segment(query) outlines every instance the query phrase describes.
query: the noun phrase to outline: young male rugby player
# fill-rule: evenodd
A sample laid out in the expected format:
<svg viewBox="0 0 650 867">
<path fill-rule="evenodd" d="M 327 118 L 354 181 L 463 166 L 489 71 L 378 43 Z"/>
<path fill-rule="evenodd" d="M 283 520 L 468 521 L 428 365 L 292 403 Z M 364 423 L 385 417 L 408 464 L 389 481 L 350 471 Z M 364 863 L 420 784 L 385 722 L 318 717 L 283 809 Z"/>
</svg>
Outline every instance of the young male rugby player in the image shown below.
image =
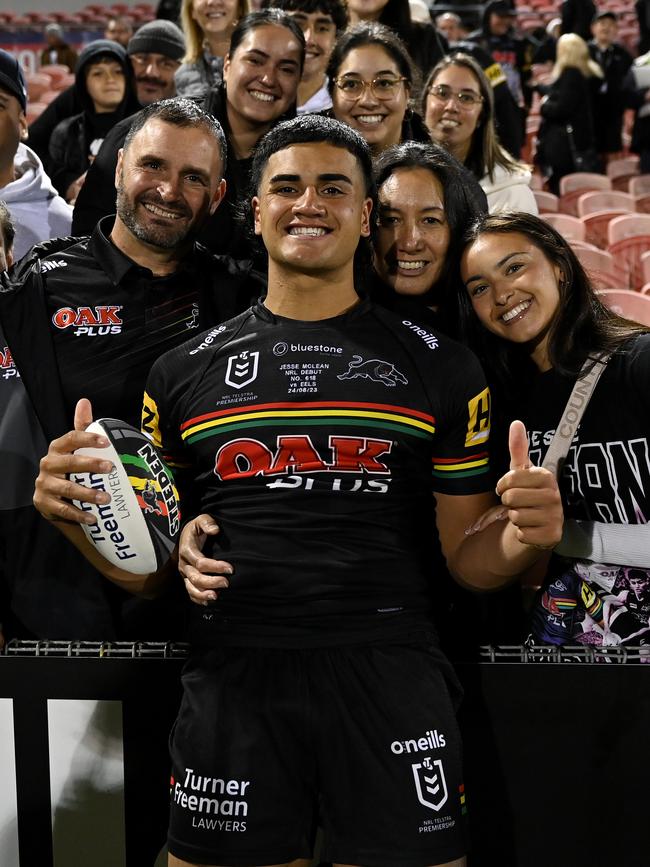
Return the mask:
<svg viewBox="0 0 650 867">
<path fill-rule="evenodd" d="M 358 298 L 353 284 L 353 260 L 359 241 L 369 235 L 372 205 L 370 153 L 362 139 L 346 126 L 325 118 L 306 116 L 276 127 L 260 144 L 252 167 L 254 224 L 269 253 L 269 290 L 264 301 L 212 332 L 164 355 L 152 368 L 145 396 L 146 427 L 178 470 L 178 484 L 199 497 L 202 511 L 217 518 L 221 533 L 209 539 L 203 568 L 232 572 L 214 605 L 194 607 L 193 650 L 184 673 L 184 696 L 173 738 L 172 810 L 169 837 L 170 867 L 205 865 L 308 865 L 317 815 L 325 828 L 324 858 L 338 865 L 427 867 L 465 864 L 464 800 L 459 737 L 448 687 L 454 677 L 437 647 L 430 612 L 429 550 L 435 522 L 451 571 L 469 585 L 494 588 L 526 567 L 561 537 L 562 511 L 553 476 L 528 465 L 525 443 L 515 437 L 510 444 L 514 469 L 500 480 L 498 490 L 509 507 L 510 521 L 493 523 L 479 539 L 463 532 L 494 502 L 487 468 L 488 394 L 478 361 L 462 346 Z M 52 444 L 43 465 L 36 500 L 45 513 L 62 494 L 91 500 L 91 493 L 56 480 L 72 449 L 96 440 L 79 430 Z M 137 591 L 150 580 L 106 568 L 106 574 Z M 72 505 L 64 516 L 80 520 Z"/>
</svg>

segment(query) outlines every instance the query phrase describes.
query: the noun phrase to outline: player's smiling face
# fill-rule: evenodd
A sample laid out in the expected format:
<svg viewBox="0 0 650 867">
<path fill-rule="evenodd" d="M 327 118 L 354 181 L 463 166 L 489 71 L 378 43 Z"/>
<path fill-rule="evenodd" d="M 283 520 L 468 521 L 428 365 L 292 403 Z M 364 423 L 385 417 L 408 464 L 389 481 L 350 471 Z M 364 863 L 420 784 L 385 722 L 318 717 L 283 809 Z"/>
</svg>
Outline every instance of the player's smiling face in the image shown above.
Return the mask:
<svg viewBox="0 0 650 867">
<path fill-rule="evenodd" d="M 379 190 L 378 230 L 375 245 L 375 266 L 382 279 L 398 293 L 409 295 L 422 295 L 432 288 L 440 276 L 448 251 L 450 234 L 444 208 L 444 196 L 441 182 L 426 168 L 403 167 L 395 170 L 382 184 Z"/>
<path fill-rule="evenodd" d="M 351 264 L 361 235 L 368 237 L 371 200 L 364 196 L 365 182 L 356 159 L 348 150 L 322 142 L 291 145 L 271 156 L 264 170 L 257 194 L 253 200 L 256 234 L 261 235 L 272 263 L 306 272 L 332 271 Z"/>
<path fill-rule="evenodd" d="M 519 232 L 497 233 L 485 232 L 466 248 L 461 260 L 461 275 L 468 292 L 475 312 L 484 327 L 496 335 L 512 342 L 530 345 L 532 358 L 540 369 L 548 369 L 547 345 L 549 332 L 560 306 L 560 283 L 563 277 L 560 267 L 549 260 L 543 252 L 525 235 Z"/>
<path fill-rule="evenodd" d="M 178 127 L 153 118 L 137 133 L 125 153 L 120 152 L 116 175 L 118 218 L 136 238 L 152 246 L 167 249 L 175 247 L 187 237 L 194 235 L 209 213 L 215 210 L 225 191 L 225 183 L 221 181 L 222 166 L 217 141 L 202 127 Z"/>
<path fill-rule="evenodd" d="M 273 24 L 258 27 L 248 32 L 233 54 L 225 57 L 223 74 L 227 92 L 228 114 L 232 125 L 232 114 L 237 115 L 252 124 L 270 124 L 287 111 L 296 98 L 297 89 L 301 74 L 301 47 L 298 40 L 288 28 Z"/>
</svg>

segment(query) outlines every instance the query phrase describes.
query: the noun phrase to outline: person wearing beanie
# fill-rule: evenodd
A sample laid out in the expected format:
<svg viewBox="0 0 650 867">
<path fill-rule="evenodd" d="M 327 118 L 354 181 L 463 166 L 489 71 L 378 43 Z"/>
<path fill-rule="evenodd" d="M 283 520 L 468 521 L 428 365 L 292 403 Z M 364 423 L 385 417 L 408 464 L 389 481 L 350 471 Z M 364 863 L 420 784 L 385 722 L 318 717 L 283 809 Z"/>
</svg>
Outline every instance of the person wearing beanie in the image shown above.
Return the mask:
<svg viewBox="0 0 650 867">
<path fill-rule="evenodd" d="M 77 67 L 75 87 L 78 100 L 83 107 L 83 111 L 64 120 L 54 129 L 50 141 L 49 152 L 53 182 L 67 201 L 73 203 L 80 189 L 87 170 L 97 154 L 106 135 L 119 121 L 138 108 L 132 87 L 132 70 L 124 48 L 113 41 L 102 39 L 88 44 L 80 54 Z"/>
<path fill-rule="evenodd" d="M 184 38 L 181 30 L 170 21 L 156 20 L 143 25 L 128 43 L 127 50 L 133 69 L 138 104 L 132 111 L 149 104 L 176 95 L 175 76 L 185 52 Z M 48 170 L 53 171 L 49 159 L 49 146 L 52 132 L 61 121 L 81 112 L 84 107 L 78 100 L 76 88 L 73 84 L 57 96 L 30 126 L 30 138 L 33 148 L 43 161 Z"/>
<path fill-rule="evenodd" d="M 16 259 L 21 258 L 33 245 L 57 236 L 70 234 L 72 210 L 58 195 L 39 158 L 25 143 L 28 136 L 26 119 L 27 91 L 22 69 L 16 59 L 6 51 L 0 49 L 0 199 L 5 202 L 10 211 L 15 228 L 14 252 Z"/>
<path fill-rule="evenodd" d="M 180 28 L 171 21 L 163 20 L 155 20 L 142 25 L 129 41 L 127 49 L 133 68 L 138 99 L 142 106 L 176 95 L 175 74 L 185 53 L 185 38 Z"/>
<path fill-rule="evenodd" d="M 59 64 L 67 66 L 71 72 L 75 71 L 78 56 L 76 51 L 64 41 L 62 28 L 59 24 L 51 23 L 46 26 L 44 33 L 46 42 L 46 46 L 41 53 L 40 60 L 40 65 L 43 66 Z"/>
</svg>

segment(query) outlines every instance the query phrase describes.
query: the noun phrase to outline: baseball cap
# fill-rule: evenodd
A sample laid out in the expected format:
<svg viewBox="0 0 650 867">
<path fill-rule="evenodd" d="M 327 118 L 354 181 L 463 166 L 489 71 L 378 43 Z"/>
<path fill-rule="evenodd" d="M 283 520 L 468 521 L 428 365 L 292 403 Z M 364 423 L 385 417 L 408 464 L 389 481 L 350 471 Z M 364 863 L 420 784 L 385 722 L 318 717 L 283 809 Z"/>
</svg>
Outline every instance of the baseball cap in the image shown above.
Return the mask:
<svg viewBox="0 0 650 867">
<path fill-rule="evenodd" d="M 610 19 L 614 21 L 614 22 L 618 22 L 618 16 L 611 10 L 601 10 L 595 14 L 592 20 L 592 23 L 601 20 L 606 19 Z"/>
<path fill-rule="evenodd" d="M 26 111 L 27 99 L 27 92 L 25 80 L 21 67 L 17 60 L 5 50 L 0 49 L 0 86 L 9 91 L 19 102 L 23 111 Z"/>
<path fill-rule="evenodd" d="M 499 0 L 489 5 L 489 13 L 504 17 L 510 16 L 515 17 L 517 13 L 505 0 Z"/>
<path fill-rule="evenodd" d="M 128 42 L 127 54 L 146 53 L 158 53 L 175 60 L 181 60 L 185 53 L 185 41 L 183 33 L 177 25 L 167 20 L 159 19 L 147 23 L 141 26 Z"/>
</svg>

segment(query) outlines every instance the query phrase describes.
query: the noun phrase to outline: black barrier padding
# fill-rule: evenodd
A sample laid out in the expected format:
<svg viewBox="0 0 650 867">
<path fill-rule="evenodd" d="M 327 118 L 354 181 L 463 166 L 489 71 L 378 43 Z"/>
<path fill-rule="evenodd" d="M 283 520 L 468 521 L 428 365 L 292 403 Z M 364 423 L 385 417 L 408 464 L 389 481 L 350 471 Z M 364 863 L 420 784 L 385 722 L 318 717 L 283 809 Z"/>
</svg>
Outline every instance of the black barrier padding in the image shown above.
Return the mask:
<svg viewBox="0 0 650 867">
<path fill-rule="evenodd" d="M 648 791 L 650 783 L 650 665 L 485 664 L 457 666 L 467 694 L 459 717 L 465 746 L 467 793 L 473 848 L 468 867 L 648 867 L 650 856 L 648 845 Z"/>
<path fill-rule="evenodd" d="M 97 659 L 50 658 L 42 657 L 0 657 L 0 696 L 14 698 L 20 863 L 29 867 L 53 867 L 49 771 L 49 759 L 46 699 L 85 699 L 121 701 L 123 705 L 124 797 L 125 809 L 126 867 L 151 867 L 166 839 L 169 804 L 169 762 L 167 739 L 180 703 L 180 675 L 183 659 Z"/>
</svg>

